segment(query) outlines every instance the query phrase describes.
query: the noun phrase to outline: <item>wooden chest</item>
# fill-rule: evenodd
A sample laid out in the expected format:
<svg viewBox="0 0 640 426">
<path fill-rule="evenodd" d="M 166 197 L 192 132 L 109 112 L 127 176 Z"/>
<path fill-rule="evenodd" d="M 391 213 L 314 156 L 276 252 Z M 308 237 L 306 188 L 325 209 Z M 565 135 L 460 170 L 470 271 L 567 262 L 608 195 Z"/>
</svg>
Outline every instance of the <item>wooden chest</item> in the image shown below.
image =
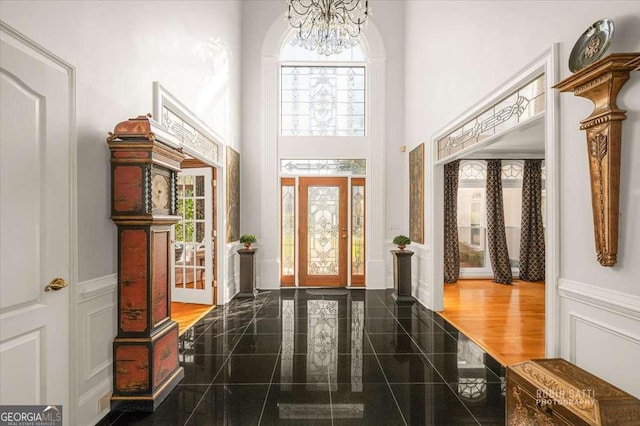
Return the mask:
<svg viewBox="0 0 640 426">
<path fill-rule="evenodd" d="M 538 359 L 512 365 L 507 367 L 507 386 L 506 421 L 507 425 L 640 425 L 640 400 L 563 359 Z"/>
</svg>

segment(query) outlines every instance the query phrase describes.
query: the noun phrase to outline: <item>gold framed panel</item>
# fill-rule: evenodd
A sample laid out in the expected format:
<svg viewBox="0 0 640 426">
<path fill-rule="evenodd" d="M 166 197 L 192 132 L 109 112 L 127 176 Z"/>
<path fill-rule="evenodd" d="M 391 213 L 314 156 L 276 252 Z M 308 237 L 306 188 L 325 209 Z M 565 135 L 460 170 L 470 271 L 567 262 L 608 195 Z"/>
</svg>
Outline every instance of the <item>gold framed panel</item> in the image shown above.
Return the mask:
<svg viewBox="0 0 640 426">
<path fill-rule="evenodd" d="M 226 187 L 227 192 L 226 197 L 226 209 L 227 213 L 226 238 L 227 243 L 238 241 L 240 237 L 240 160 L 240 154 L 232 148 L 227 145 L 226 152 L 227 182 Z"/>
<path fill-rule="evenodd" d="M 424 142 L 409 152 L 409 184 L 410 188 L 409 225 L 409 238 L 414 242 L 424 244 Z"/>
</svg>

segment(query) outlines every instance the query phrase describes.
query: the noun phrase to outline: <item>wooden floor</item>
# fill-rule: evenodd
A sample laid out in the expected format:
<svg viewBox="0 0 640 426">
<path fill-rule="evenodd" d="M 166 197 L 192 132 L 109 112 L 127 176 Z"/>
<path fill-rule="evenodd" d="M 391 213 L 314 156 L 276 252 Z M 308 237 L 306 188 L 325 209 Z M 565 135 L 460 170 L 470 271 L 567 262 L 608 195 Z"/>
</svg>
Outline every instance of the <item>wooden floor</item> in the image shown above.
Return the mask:
<svg viewBox="0 0 640 426">
<path fill-rule="evenodd" d="M 171 318 L 179 324 L 179 335 L 181 335 L 189 328 L 215 307 L 215 305 L 206 305 L 185 303 L 171 302 Z"/>
<path fill-rule="evenodd" d="M 544 356 L 545 339 L 544 335 L 545 325 L 545 289 L 544 282 L 529 282 L 514 280 L 512 285 L 503 285 L 494 283 L 490 280 L 461 280 L 456 283 L 445 284 L 444 295 L 444 312 L 438 313 L 480 346 L 500 363 L 506 365 Z"/>
</svg>

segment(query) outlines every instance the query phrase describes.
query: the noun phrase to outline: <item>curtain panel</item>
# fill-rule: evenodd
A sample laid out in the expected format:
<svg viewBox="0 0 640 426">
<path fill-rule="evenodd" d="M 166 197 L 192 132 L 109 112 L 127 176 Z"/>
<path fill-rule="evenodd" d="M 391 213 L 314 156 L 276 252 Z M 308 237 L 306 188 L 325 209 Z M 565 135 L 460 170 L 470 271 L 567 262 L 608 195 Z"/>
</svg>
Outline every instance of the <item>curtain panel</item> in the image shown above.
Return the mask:
<svg viewBox="0 0 640 426">
<path fill-rule="evenodd" d="M 447 283 L 452 283 L 458 280 L 460 272 L 459 247 L 457 216 L 458 181 L 459 171 L 459 160 L 451 162 L 444 165 L 444 281 Z"/>
<path fill-rule="evenodd" d="M 520 279 L 527 281 L 541 281 L 545 279 L 545 243 L 542 213 L 542 179 L 541 174 L 542 160 L 526 160 L 524 166 L 522 193 L 521 243 L 520 248 Z"/>
<path fill-rule="evenodd" d="M 503 204 L 501 160 L 487 160 L 487 169 L 486 186 L 487 206 L 486 210 L 487 216 L 487 233 L 489 254 L 494 274 L 494 282 L 502 284 L 511 284 L 513 279 L 507 246 Z"/>
</svg>

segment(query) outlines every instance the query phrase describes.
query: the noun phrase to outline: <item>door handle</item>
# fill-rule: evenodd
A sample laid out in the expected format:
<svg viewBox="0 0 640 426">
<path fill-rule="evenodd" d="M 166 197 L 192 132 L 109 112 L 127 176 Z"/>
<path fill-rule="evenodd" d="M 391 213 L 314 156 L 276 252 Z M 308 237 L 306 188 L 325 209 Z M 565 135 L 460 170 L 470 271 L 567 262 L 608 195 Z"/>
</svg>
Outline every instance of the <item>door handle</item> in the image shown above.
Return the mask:
<svg viewBox="0 0 640 426">
<path fill-rule="evenodd" d="M 60 278 L 54 278 L 44 289 L 45 292 L 48 292 L 52 290 L 57 291 L 61 289 L 66 287 L 68 284 L 64 279 Z"/>
</svg>

